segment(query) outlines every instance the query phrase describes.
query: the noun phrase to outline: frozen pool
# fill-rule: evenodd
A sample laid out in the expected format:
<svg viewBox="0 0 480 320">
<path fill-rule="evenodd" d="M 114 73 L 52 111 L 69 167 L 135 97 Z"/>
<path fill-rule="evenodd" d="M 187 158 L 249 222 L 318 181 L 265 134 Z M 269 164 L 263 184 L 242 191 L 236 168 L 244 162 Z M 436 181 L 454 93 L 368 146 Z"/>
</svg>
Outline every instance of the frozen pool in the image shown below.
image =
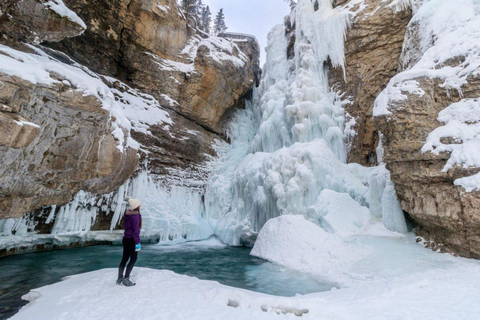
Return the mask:
<svg viewBox="0 0 480 320">
<path fill-rule="evenodd" d="M 299 272 L 293 271 L 249 255 L 250 248 L 223 246 L 214 241 L 201 242 L 170 246 L 160 245 L 147 245 L 142 248 L 136 265 L 158 269 L 168 269 L 175 272 L 207 280 L 214 280 L 226 285 L 274 295 L 291 296 L 329 290 L 336 285 L 328 283 Z M 57 282 L 64 276 L 106 268 L 117 267 L 122 255 L 122 246 L 99 246 L 28 254 L 0 258 L 0 315 L 0 319 L 5 319 L 16 313 L 26 302 L 21 300 L 21 296 L 27 293 L 32 289 Z"/>
</svg>

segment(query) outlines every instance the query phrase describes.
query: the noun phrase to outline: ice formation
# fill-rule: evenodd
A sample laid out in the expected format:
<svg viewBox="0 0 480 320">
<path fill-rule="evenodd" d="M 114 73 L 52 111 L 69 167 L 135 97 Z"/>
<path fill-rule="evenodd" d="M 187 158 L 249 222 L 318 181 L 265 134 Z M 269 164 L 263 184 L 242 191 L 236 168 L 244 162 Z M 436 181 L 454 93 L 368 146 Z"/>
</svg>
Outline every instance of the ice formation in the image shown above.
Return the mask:
<svg viewBox="0 0 480 320">
<path fill-rule="evenodd" d="M 335 225 L 342 225 L 341 218 L 329 212 L 329 206 L 338 205 L 335 201 L 345 204 L 342 214 L 347 217 L 356 216 L 362 221 L 355 222 L 360 229 L 383 217 L 384 225 L 392 231 L 406 232 L 405 220 L 387 171 L 383 165 L 375 168 L 367 168 L 352 164 L 346 164 L 346 143 L 351 132 L 345 129 L 346 116 L 342 101 L 329 89 L 324 63 L 329 59 L 333 65 L 344 66 L 344 35 L 349 19 L 349 13 L 335 10 L 329 1 L 319 1 L 320 10 L 315 11 L 312 1 L 300 0 L 290 17 L 295 26 L 295 59 L 287 59 L 287 41 L 284 25 L 276 26 L 270 33 L 263 79 L 246 111 L 240 111 L 230 125 L 229 132 L 232 142 L 231 148 L 223 157 L 223 168 L 214 174 L 205 196 L 207 217 L 211 220 L 216 220 L 216 234 L 227 243 L 238 246 L 242 234 L 258 232 L 269 219 L 286 214 L 302 215 L 323 226 L 330 232 L 335 233 Z M 250 133 L 253 126 L 255 133 Z"/>
</svg>

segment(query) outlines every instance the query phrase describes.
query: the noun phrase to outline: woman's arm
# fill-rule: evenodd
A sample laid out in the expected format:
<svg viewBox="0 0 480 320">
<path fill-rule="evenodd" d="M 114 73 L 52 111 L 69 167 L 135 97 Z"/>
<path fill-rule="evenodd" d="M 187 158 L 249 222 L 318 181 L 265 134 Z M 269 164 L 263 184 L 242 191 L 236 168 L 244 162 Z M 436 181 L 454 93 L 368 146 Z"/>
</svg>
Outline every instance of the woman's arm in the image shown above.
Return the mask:
<svg viewBox="0 0 480 320">
<path fill-rule="evenodd" d="M 140 224 L 141 218 L 140 214 L 134 215 L 135 218 L 133 224 L 133 234 L 134 240 L 136 244 L 140 243 Z"/>
</svg>

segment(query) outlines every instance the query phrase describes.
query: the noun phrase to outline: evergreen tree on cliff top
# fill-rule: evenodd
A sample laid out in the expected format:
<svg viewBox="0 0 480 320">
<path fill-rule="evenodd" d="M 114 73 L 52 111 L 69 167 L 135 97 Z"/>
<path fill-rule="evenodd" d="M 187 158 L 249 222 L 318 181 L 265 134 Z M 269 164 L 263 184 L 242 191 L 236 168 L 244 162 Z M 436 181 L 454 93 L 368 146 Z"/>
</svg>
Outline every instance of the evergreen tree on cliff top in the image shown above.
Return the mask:
<svg viewBox="0 0 480 320">
<path fill-rule="evenodd" d="M 223 8 L 219 10 L 214 21 L 214 31 L 215 35 L 218 35 L 225 32 L 228 29 L 225 22 L 225 16 L 223 12 Z"/>
<path fill-rule="evenodd" d="M 194 20 L 198 20 L 201 5 L 202 7 L 203 5 L 201 0 L 182 0 L 181 2 L 181 6 L 183 10 L 188 16 L 193 18 Z"/>
<path fill-rule="evenodd" d="M 209 6 L 204 6 L 201 10 L 199 25 L 199 28 L 203 31 L 208 34 L 210 34 L 211 30 L 211 12 Z"/>
</svg>

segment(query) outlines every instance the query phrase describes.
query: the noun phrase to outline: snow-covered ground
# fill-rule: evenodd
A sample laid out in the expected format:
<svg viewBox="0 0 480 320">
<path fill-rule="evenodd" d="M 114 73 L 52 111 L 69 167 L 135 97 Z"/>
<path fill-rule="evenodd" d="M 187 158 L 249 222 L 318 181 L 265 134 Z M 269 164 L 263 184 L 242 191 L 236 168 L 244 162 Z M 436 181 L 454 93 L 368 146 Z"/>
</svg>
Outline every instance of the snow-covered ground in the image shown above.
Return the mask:
<svg viewBox="0 0 480 320">
<path fill-rule="evenodd" d="M 339 288 L 323 292 L 292 297 L 278 297 L 225 286 L 213 281 L 205 281 L 164 270 L 163 271 L 135 267 L 132 276 L 138 285 L 130 288 L 115 285 L 117 269 L 106 269 L 69 277 L 58 283 L 33 290 L 23 297 L 31 302 L 11 319 L 78 319 L 163 319 L 167 320 L 238 319 L 296 319 L 300 316 L 305 319 L 373 319 L 476 320 L 480 311 L 480 278 L 480 262 L 432 252 L 415 243 L 413 235 L 402 235 L 385 232 L 374 236 L 361 236 L 348 240 L 356 244 L 346 251 L 335 245 L 325 245 L 324 230 L 300 216 L 283 216 L 271 220 L 260 233 L 258 245 L 263 248 L 266 243 L 271 259 L 295 267 L 310 267 L 310 272 L 323 271 L 316 274 L 323 279 L 335 274 L 342 276 L 343 280 Z M 288 228 L 278 229 L 283 233 L 273 232 L 282 224 L 288 224 Z M 254 248 L 254 253 L 263 256 L 261 249 Z M 322 273 L 330 268 L 331 272 Z"/>
</svg>

